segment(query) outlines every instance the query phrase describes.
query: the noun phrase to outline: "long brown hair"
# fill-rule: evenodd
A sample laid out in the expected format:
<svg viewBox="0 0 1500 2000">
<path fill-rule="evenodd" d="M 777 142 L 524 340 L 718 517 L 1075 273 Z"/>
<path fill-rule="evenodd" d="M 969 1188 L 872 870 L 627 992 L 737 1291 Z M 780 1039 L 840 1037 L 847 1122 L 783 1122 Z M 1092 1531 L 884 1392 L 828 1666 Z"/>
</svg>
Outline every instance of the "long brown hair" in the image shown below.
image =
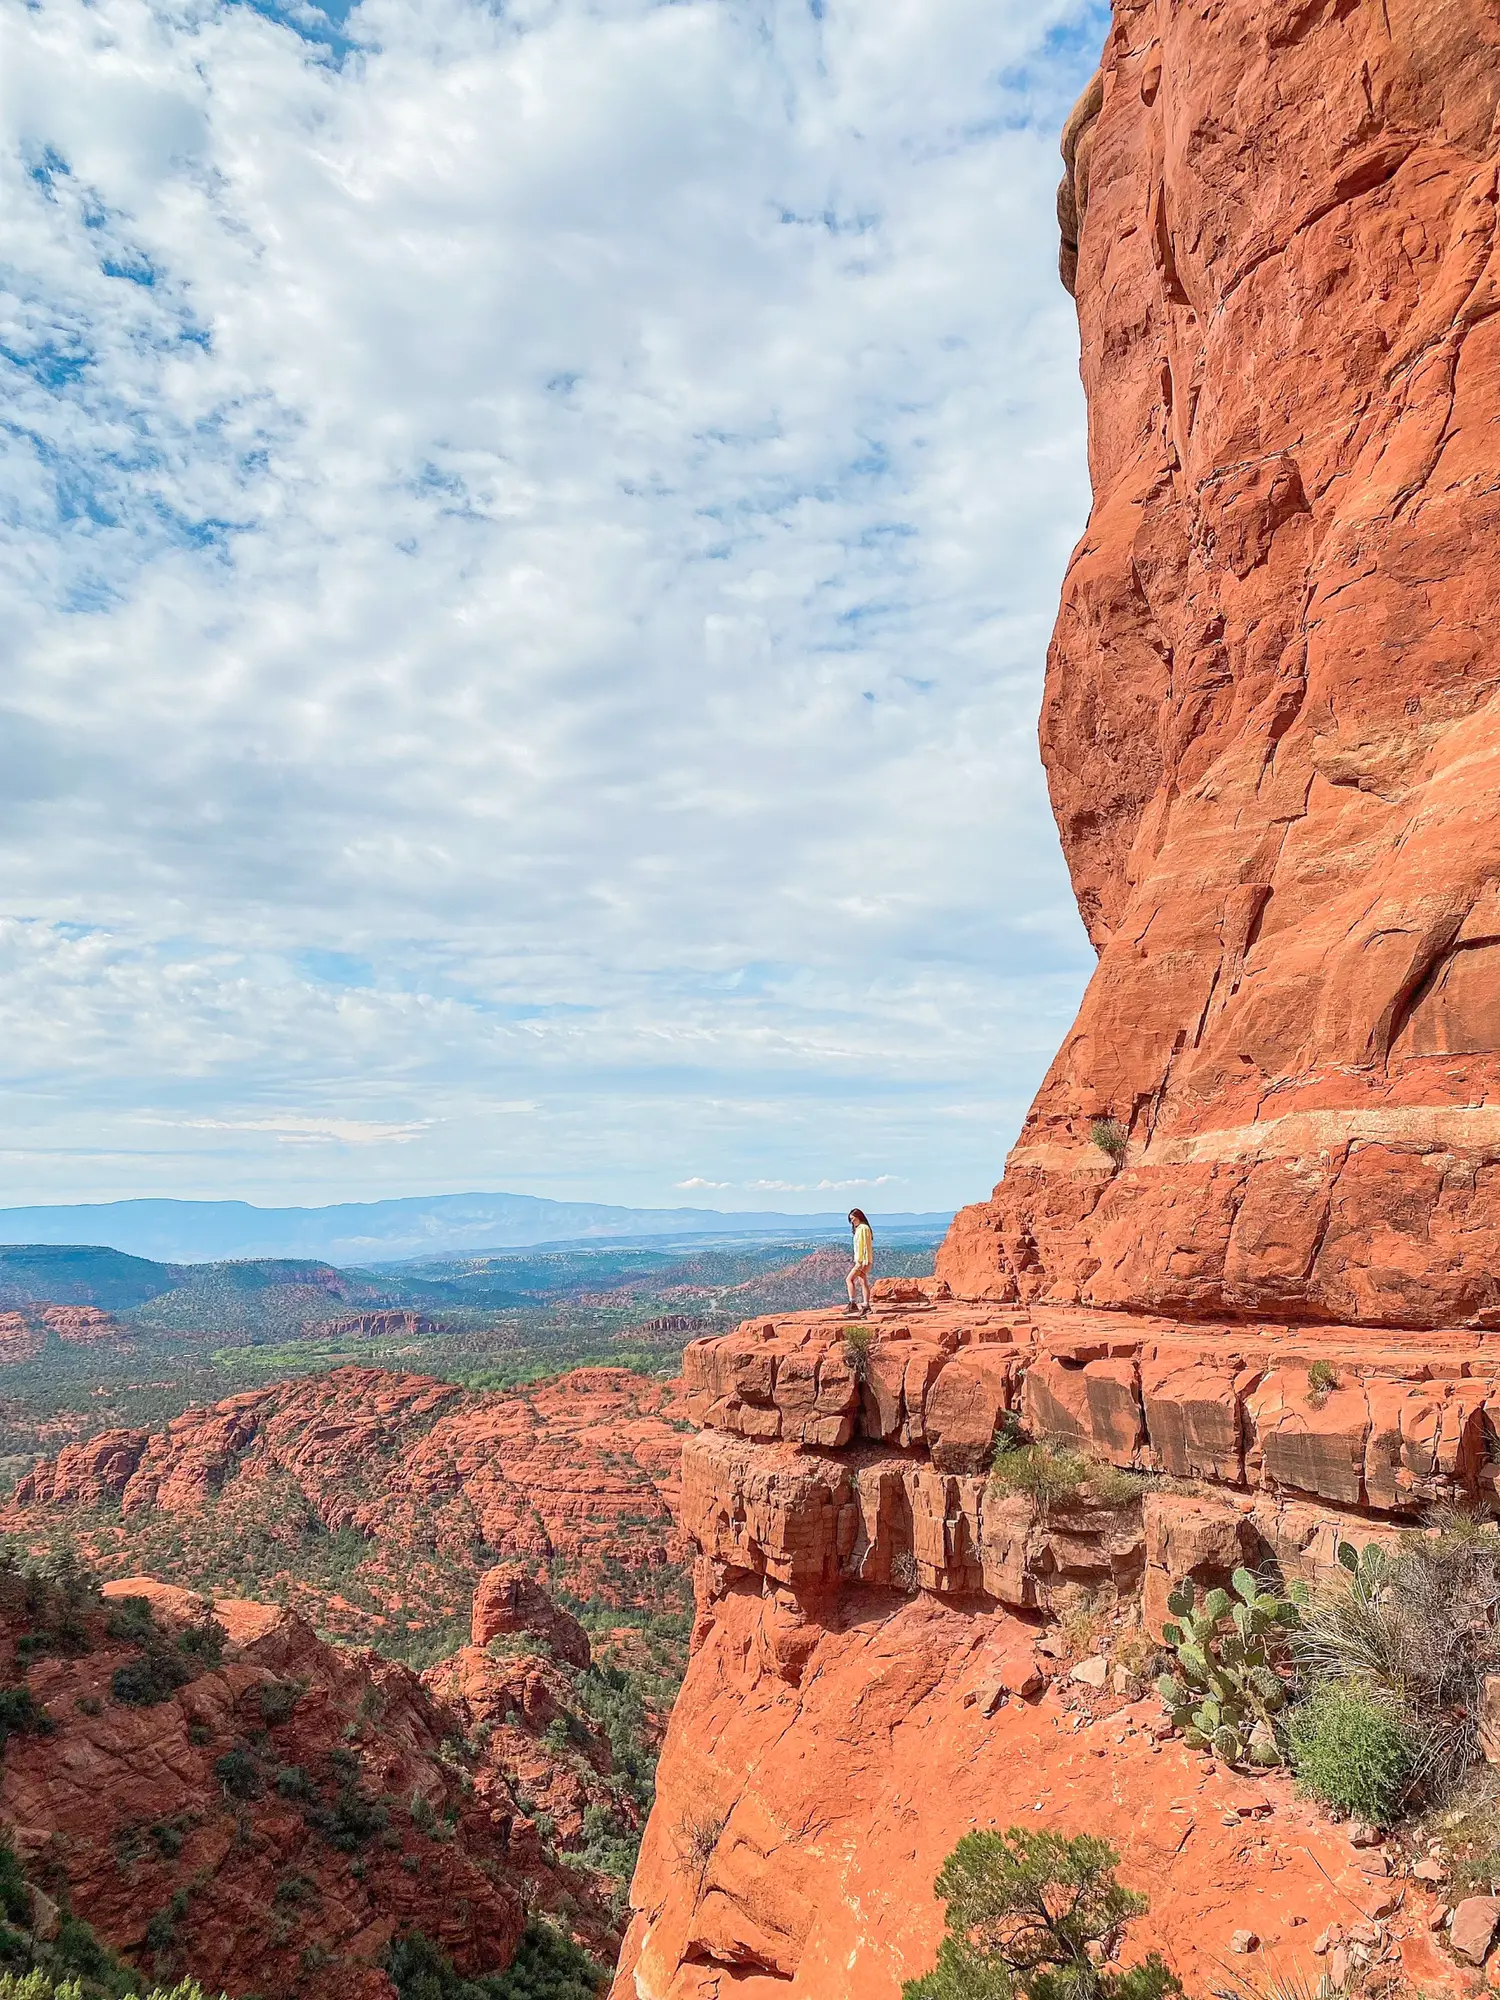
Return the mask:
<svg viewBox="0 0 1500 2000">
<path fill-rule="evenodd" d="M 869 1219 L 861 1208 L 852 1208 L 849 1212 L 849 1220 L 854 1224 L 869 1227 Z"/>
</svg>

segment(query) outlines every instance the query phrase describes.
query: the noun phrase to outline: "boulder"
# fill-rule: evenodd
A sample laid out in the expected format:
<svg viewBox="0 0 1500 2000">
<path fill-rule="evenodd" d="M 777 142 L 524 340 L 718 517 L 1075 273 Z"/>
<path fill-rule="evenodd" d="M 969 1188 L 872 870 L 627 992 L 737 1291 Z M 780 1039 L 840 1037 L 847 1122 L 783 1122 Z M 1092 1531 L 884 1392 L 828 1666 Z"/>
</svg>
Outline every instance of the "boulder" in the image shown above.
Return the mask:
<svg viewBox="0 0 1500 2000">
<path fill-rule="evenodd" d="M 1455 1956 L 1469 1964 L 1478 1965 L 1483 1964 L 1494 1944 L 1500 1925 L 1500 1897 L 1468 1897 L 1455 1906 L 1450 1933 L 1450 1945 Z"/>
</svg>

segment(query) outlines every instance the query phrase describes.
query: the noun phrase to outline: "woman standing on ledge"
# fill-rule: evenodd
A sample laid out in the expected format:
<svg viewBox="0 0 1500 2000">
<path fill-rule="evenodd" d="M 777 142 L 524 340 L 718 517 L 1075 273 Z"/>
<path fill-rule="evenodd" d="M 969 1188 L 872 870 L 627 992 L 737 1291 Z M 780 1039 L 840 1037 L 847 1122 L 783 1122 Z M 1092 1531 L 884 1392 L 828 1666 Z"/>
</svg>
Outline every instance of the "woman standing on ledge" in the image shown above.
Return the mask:
<svg viewBox="0 0 1500 2000">
<path fill-rule="evenodd" d="M 871 1308 L 871 1273 L 873 1261 L 873 1232 L 867 1217 L 860 1208 L 852 1208 L 848 1216 L 853 1232 L 853 1267 L 847 1275 L 848 1312 L 867 1315 Z M 863 1303 L 857 1296 L 861 1291 L 863 1295 Z"/>
</svg>

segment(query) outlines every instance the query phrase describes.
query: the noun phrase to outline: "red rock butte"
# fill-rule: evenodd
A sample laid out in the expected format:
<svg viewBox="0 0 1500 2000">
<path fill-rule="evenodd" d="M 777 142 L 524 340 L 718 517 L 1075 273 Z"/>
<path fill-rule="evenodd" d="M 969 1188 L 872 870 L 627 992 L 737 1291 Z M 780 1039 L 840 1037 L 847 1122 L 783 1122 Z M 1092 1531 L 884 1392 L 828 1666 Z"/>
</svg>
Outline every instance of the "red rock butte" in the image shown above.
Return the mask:
<svg viewBox="0 0 1500 2000">
<path fill-rule="evenodd" d="M 1055 816 L 1098 968 L 990 1201 L 958 1216 L 938 1266 L 959 1297 L 1091 1304 L 1189 1317 L 1231 1314 L 1411 1327 L 1500 1325 L 1500 734 L 1496 728 L 1500 598 L 1500 251 L 1496 241 L 1500 18 L 1492 0 L 1233 0 L 1186 10 L 1159 0 L 1117 0 L 1103 60 L 1064 134 L 1063 277 L 1077 295 L 1094 501 L 1068 572 L 1048 664 L 1041 736 Z"/>
<path fill-rule="evenodd" d="M 1277 1774 L 1246 1780 L 1186 1751 L 1139 1675 L 1172 1583 L 1222 1584 L 1241 1563 L 1290 1579 L 1327 1579 L 1341 1545 L 1387 1540 L 1436 1505 L 1495 1509 L 1500 1403 L 1500 893 L 1500 655 L 1500 251 L 1496 244 L 1500 19 L 1493 0 L 1117 0 L 1103 59 L 1063 135 L 1062 274 L 1078 303 L 1094 504 L 1064 584 L 1040 727 L 1054 810 L 1098 968 L 991 1200 L 957 1216 L 931 1281 L 888 1283 L 863 1341 L 832 1314 L 771 1317 L 688 1347 L 684 1383 L 700 1433 L 684 1448 L 681 1530 L 697 1550 L 694 1653 L 665 1744 L 613 2000 L 888 2000 L 933 1963 L 942 1921 L 932 1881 L 961 1834 L 1007 1823 L 1105 1834 L 1151 1902 L 1130 1949 L 1161 1948 L 1190 1993 L 1210 1990 L 1251 1934 L 1271 1980 L 1313 1983 L 1333 1937 L 1427 1991 L 1454 1987 L 1426 1877 L 1356 1846 Z M 986 1475 L 997 1441 L 1017 1428 L 1067 1444 L 1093 1473 L 1057 1508 Z"/>
</svg>

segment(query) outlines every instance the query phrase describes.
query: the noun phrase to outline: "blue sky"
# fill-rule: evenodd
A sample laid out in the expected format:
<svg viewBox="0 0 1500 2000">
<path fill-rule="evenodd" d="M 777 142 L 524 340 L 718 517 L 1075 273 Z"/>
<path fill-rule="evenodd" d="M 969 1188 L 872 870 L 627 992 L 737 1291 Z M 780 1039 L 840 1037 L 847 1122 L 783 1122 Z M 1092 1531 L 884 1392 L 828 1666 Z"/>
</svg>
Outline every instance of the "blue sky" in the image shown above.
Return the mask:
<svg viewBox="0 0 1500 2000">
<path fill-rule="evenodd" d="M 366 0 L 359 6 L 1 0 L 1 497 L 7 641 L 0 709 L 0 1054 L 7 1094 L 0 1203 L 171 1194 L 306 1202 L 481 1186 L 642 1203 L 823 1209 L 862 1188 L 883 1208 L 947 1207 L 988 1189 L 1091 966 L 1048 813 L 1033 731 L 1056 588 L 1088 506 L 1074 318 L 1055 277 L 1057 130 L 1103 44 L 1105 10 L 1069 0 Z"/>
</svg>

